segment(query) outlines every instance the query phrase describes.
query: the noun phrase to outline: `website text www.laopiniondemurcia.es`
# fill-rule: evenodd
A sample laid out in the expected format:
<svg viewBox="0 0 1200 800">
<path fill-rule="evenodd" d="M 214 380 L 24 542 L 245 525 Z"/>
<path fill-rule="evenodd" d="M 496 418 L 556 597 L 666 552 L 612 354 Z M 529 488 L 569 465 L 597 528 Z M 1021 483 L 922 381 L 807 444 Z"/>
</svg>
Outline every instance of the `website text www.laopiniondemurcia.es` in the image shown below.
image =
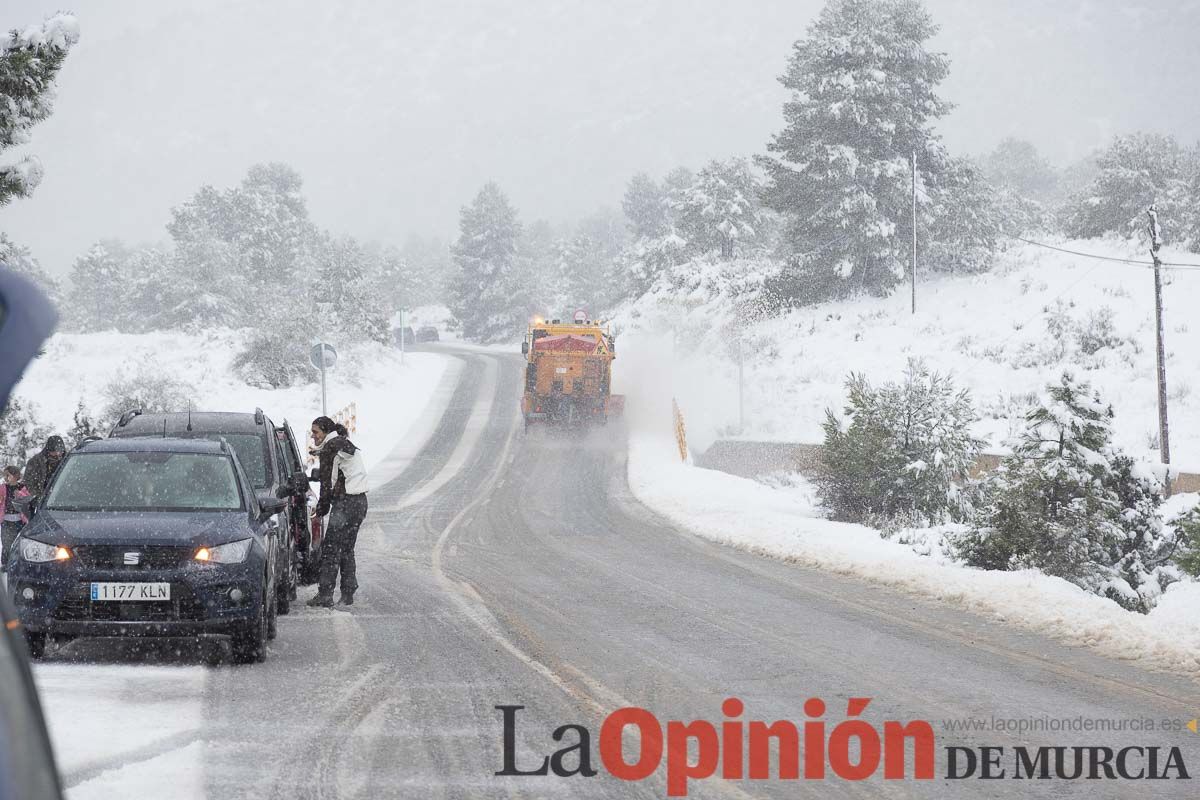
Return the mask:
<svg viewBox="0 0 1200 800">
<path fill-rule="evenodd" d="M 884 721 L 881 730 L 862 716 L 872 698 L 848 698 L 845 719 L 834 724 L 824 719 L 828 706 L 820 698 L 809 698 L 802 706 L 807 719 L 800 724 L 787 720 L 743 720 L 744 702 L 732 696 L 721 704 L 722 719 L 716 723 L 704 720 L 662 722 L 650 711 L 637 707 L 620 708 L 604 717 L 598 736 L 599 765 L 611 776 L 626 781 L 650 780 L 664 765 L 667 796 L 686 797 L 690 781 L 718 777 L 727 780 L 866 780 L 881 773 L 884 780 L 980 779 L 1095 780 L 1138 780 L 1191 779 L 1179 747 L 1147 744 L 1113 747 L 1103 745 L 1005 746 L 946 746 L 942 771 L 937 770 L 938 747 L 932 724 L 926 720 Z M 496 776 L 588 778 L 597 776 L 590 729 L 580 724 L 561 724 L 550 733 L 555 748 L 549 755 L 520 757 L 516 750 L 518 716 L 525 705 L 494 705 L 502 716 L 503 764 Z"/>
</svg>

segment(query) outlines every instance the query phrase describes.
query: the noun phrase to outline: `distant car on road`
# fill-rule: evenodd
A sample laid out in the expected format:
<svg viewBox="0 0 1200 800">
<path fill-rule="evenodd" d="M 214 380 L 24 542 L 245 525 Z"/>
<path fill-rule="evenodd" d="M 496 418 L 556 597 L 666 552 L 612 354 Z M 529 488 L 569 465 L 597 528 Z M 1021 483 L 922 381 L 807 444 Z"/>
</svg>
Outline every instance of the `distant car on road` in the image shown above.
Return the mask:
<svg viewBox="0 0 1200 800">
<path fill-rule="evenodd" d="M 311 494 L 302 456 L 291 428 L 286 421 L 279 427 L 259 409 L 252 413 L 236 412 L 190 412 L 144 413 L 135 410 L 124 413 L 109 435 L 113 438 L 170 436 L 187 439 L 225 440 L 232 446 L 259 497 L 288 499 L 288 508 L 279 521 L 279 529 L 290 534 L 271 537 L 278 551 L 276 559 L 279 571 L 275 581 L 279 591 L 278 605 L 280 615 L 289 613 L 291 600 L 295 598 L 297 584 L 316 582 L 322 539 L 320 517 L 310 522 L 308 503 Z"/>
<path fill-rule="evenodd" d="M 19 537 L 8 575 L 9 594 L 25 629 L 31 655 L 41 657 L 49 637 L 169 636 L 195 638 L 210 645 L 228 639 L 236 663 L 263 661 L 267 640 L 274 637 L 276 614 L 274 555 L 267 533 L 272 517 L 287 507 L 285 499 L 259 500 L 228 442 L 166 438 L 127 438 L 88 441 L 69 453 L 48 487 L 45 498 L 31 505 L 32 518 Z M 224 650 L 210 647 L 205 656 L 217 660 Z"/>
<path fill-rule="evenodd" d="M 438 342 L 440 340 L 439 333 L 436 327 L 430 326 L 423 326 L 416 331 L 416 343 Z"/>
<path fill-rule="evenodd" d="M 400 347 L 401 341 L 406 346 L 414 344 L 417 340 L 412 326 L 404 326 L 406 327 L 393 329 L 393 336 L 395 345 Z"/>
</svg>

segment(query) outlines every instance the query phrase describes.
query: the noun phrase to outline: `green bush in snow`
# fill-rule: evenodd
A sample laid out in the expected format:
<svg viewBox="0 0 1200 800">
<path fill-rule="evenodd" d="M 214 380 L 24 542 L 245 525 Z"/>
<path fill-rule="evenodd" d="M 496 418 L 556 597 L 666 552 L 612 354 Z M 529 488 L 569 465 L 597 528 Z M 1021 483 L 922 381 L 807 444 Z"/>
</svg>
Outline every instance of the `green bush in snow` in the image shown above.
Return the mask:
<svg viewBox="0 0 1200 800">
<path fill-rule="evenodd" d="M 1025 427 L 1002 466 L 978 486 L 975 516 L 971 529 L 955 543 L 956 555 L 972 566 L 1000 570 L 1034 569 L 1069 580 L 1090 592 L 1109 597 L 1130 610 L 1149 611 L 1165 587 L 1181 575 L 1170 558 L 1175 548 L 1173 533 L 1164 527 L 1158 510 L 1163 498 L 1158 479 L 1110 443 L 1113 413 L 1088 386 L 1065 372 L 1059 383 L 1048 387 L 1048 399 L 1027 412 Z"/>
<path fill-rule="evenodd" d="M 820 500 L 839 519 L 853 521 L 899 517 L 937 522 L 961 517 L 966 508 L 959 490 L 983 444 L 968 432 L 976 417 L 968 391 L 956 389 L 950 377 L 931 372 L 920 362 L 910 361 L 902 382 L 873 387 L 863 375 L 851 374 L 847 381 L 847 404 L 841 417 L 828 409 L 826 415 L 823 465 L 816 479 Z"/>
</svg>

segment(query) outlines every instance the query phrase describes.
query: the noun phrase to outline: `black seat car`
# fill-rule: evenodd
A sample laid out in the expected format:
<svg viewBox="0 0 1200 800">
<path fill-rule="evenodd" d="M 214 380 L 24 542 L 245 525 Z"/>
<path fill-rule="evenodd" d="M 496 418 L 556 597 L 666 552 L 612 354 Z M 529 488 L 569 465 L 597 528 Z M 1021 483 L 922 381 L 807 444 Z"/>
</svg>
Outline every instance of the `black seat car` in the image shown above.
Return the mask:
<svg viewBox="0 0 1200 800">
<path fill-rule="evenodd" d="M 258 498 L 229 443 L 169 438 L 126 438 L 88 441 L 68 454 L 45 492 L 30 508 L 33 516 L 19 536 L 9 568 L 9 591 L 35 658 L 43 653 L 48 637 L 139 636 L 194 637 L 202 641 L 229 640 L 235 661 L 246 663 L 264 659 L 266 640 L 274 635 L 276 607 L 274 517 L 286 507 L 286 499 Z"/>
<path fill-rule="evenodd" d="M 302 458 L 293 433 L 286 421 L 279 427 L 258 408 L 252 413 L 216 412 L 125 413 L 110 433 L 111 438 L 171 436 L 188 439 L 225 440 L 232 446 L 260 498 L 286 498 L 289 506 L 279 520 L 280 528 L 291 534 L 277 539 L 279 573 L 277 577 L 279 614 L 288 614 L 298 584 L 316 582 L 323 533 L 318 519 L 310 524 L 308 503 L 311 493 Z"/>
<path fill-rule="evenodd" d="M 417 343 L 421 343 L 438 342 L 440 337 L 436 327 L 427 325 L 422 327 L 417 330 L 415 339 Z"/>
</svg>

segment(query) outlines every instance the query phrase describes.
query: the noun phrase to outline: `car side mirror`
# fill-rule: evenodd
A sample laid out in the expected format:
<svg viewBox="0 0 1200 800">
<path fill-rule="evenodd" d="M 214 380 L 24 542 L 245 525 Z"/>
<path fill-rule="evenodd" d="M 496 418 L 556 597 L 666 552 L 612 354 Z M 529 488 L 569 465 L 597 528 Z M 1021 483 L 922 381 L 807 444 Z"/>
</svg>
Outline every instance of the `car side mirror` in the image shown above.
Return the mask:
<svg viewBox="0 0 1200 800">
<path fill-rule="evenodd" d="M 313 468 L 310 473 L 308 478 L 308 482 L 316 483 L 320 483 L 319 469 Z"/>
<path fill-rule="evenodd" d="M 259 522 L 265 522 L 275 515 L 287 508 L 287 500 L 275 497 L 266 496 L 258 498 L 260 507 Z"/>
<path fill-rule="evenodd" d="M 303 496 L 307 494 L 309 481 L 308 476 L 301 472 L 297 472 L 292 475 L 291 488 L 294 495 Z"/>
<path fill-rule="evenodd" d="M 521 351 L 523 355 L 528 355 L 529 351 L 529 344 L 527 340 L 522 343 Z"/>
<path fill-rule="evenodd" d="M 35 515 L 38 505 L 38 497 L 34 496 L 14 497 L 13 502 L 20 512 L 27 517 L 31 518 Z"/>
</svg>

